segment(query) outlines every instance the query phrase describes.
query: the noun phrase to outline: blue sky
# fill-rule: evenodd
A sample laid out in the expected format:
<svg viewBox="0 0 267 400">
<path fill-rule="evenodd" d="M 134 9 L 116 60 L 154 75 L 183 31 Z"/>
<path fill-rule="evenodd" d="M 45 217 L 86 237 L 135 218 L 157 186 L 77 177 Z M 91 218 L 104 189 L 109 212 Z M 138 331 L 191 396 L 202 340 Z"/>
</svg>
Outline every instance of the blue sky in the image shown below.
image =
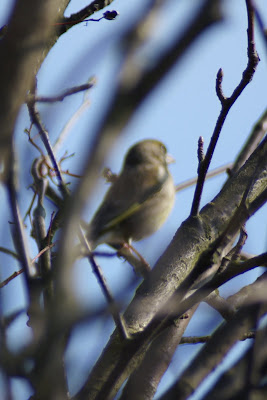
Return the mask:
<svg viewBox="0 0 267 400">
<path fill-rule="evenodd" d="M 246 53 L 246 16 L 244 0 L 225 0 L 225 20 L 204 33 L 190 49 L 179 64 L 173 68 L 165 79 L 151 94 L 133 116 L 106 163 L 116 173 L 120 168 L 123 156 L 130 145 L 142 139 L 151 137 L 162 140 L 176 160 L 171 169 L 175 182 L 179 183 L 196 175 L 197 165 L 197 142 L 199 136 L 203 136 L 206 148 L 220 110 L 220 105 L 215 92 L 215 81 L 218 68 L 224 68 L 223 90 L 228 96 L 239 82 L 247 62 Z M 66 168 L 75 173 L 81 172 L 94 130 L 100 120 L 112 86 L 118 68 L 119 52 L 117 38 L 142 5 L 143 1 L 128 2 L 116 0 L 106 9 L 116 9 L 120 14 L 116 20 L 82 23 L 69 30 L 51 50 L 38 75 L 38 94 L 43 95 L 55 95 L 72 86 L 82 84 L 92 76 L 96 76 L 97 84 L 89 94 L 90 106 L 80 118 L 64 143 L 59 154 L 76 152 L 75 157 L 66 162 Z M 256 44 L 261 60 L 252 83 L 247 87 L 231 110 L 223 129 L 212 162 L 211 168 L 233 161 L 255 123 L 266 107 L 267 67 L 267 52 L 257 31 Z M 89 360 L 95 360 L 113 329 L 112 322 L 106 321 L 92 327 L 84 326 L 75 333 L 67 355 L 67 363 L 73 362 L 72 390 L 82 382 L 83 370 Z M 137 244 L 137 248 L 152 265 L 170 241 L 176 230 L 189 213 L 193 195 L 193 187 L 178 194 L 175 206 L 170 218 L 159 232 Z M 142 57 L 152 58 L 165 47 L 174 30 L 183 28 L 191 13 L 192 2 L 181 0 L 167 3 L 151 43 Z M 26 210 L 32 193 L 26 188 L 29 184 L 29 169 L 34 158 L 38 155 L 29 144 L 23 130 L 30 125 L 26 109 L 22 108 L 16 127 L 16 140 L 19 151 L 19 159 L 22 166 L 20 179 L 22 215 Z M 78 94 L 55 105 L 43 105 L 39 108 L 53 143 L 61 130 L 82 102 L 83 94 Z M 76 292 L 80 302 L 86 305 L 105 304 L 99 288 L 85 262 L 75 268 L 74 277 Z M 247 252 L 255 254 L 266 251 L 266 230 L 267 210 L 265 206 L 247 225 L 249 235 L 245 248 Z M 133 276 L 131 268 L 121 261 L 101 260 L 102 268 L 116 297 Z M 207 334 L 218 324 L 219 316 L 205 304 L 189 325 L 186 335 Z M 172 377 L 177 375 L 186 357 L 187 363 L 199 346 L 182 346 L 175 356 L 171 368 L 162 381 L 160 390 L 164 389 Z M 5 298 L 6 311 L 12 311 L 24 305 L 23 281 L 18 278 L 10 284 L 16 291 L 16 298 Z M 26 341 L 29 334 L 28 328 L 24 326 L 26 318 L 22 317 L 9 332 L 9 341 L 16 347 L 21 345 L 21 338 L 24 334 Z M 226 176 L 222 176 L 206 182 L 202 200 L 202 206 L 211 200 L 219 191 Z M 230 294 L 255 278 L 256 271 L 231 282 L 220 291 L 224 295 Z M 88 205 L 86 217 L 89 221 L 107 187 L 101 177 L 93 200 Z M 0 6 L 0 25 L 5 23 L 12 1 L 2 0 Z M 72 0 L 67 10 L 68 15 L 86 5 L 86 1 Z M 2 261 L 10 264 L 2 273 L 3 278 L 11 274 L 16 266 L 2 255 Z M 3 203 L 1 221 L 6 222 L 6 197 L 1 188 Z M 267 25 L 267 11 L 263 0 L 254 1 L 264 12 L 263 16 Z M 83 344 L 89 334 L 95 335 L 86 354 Z M 11 247 L 11 241 L 3 229 L 0 241 Z M 20 397 L 22 392 L 17 389 L 15 398 L 19 400 L 27 397 Z M 30 242 L 32 255 L 36 255 L 37 249 Z M 4 295 L 8 296 L 9 287 L 4 290 Z M 95 17 L 103 15 L 101 10 Z"/>
</svg>

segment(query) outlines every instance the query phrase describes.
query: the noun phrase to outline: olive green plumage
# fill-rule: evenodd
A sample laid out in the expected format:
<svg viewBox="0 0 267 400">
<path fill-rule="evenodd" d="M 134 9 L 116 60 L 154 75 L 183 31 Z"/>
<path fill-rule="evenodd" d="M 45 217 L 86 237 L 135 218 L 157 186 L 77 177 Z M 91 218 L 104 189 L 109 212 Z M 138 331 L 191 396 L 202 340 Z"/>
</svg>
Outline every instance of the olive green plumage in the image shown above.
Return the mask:
<svg viewBox="0 0 267 400">
<path fill-rule="evenodd" d="M 89 226 L 87 236 L 92 249 L 103 242 L 115 247 L 118 247 L 124 243 L 141 240 L 158 230 L 160 226 L 164 223 L 170 212 L 173 206 L 175 195 L 175 188 L 172 177 L 168 169 L 168 165 L 170 158 L 167 153 L 166 148 L 160 141 L 154 140 L 145 140 L 136 144 L 130 148 L 125 157 L 123 166 L 120 173 L 105 195 L 102 203 L 93 218 Z"/>
</svg>

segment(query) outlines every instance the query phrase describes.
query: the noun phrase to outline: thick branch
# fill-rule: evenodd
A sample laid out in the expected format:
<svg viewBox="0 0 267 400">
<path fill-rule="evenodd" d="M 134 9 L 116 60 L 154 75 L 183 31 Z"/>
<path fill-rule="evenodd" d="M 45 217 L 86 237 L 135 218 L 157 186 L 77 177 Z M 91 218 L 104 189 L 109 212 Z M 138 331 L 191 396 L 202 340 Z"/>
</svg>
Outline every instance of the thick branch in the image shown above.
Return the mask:
<svg viewBox="0 0 267 400">
<path fill-rule="evenodd" d="M 15 5 L 6 34 L 0 42 L 0 57 L 1 61 L 0 66 L 1 92 L 0 101 L 0 124 L 1 128 L 0 143 L 1 154 L 0 159 L 5 162 L 9 160 L 13 131 L 19 109 L 25 100 L 27 91 L 31 88 L 35 76 L 46 54 L 55 41 L 52 37 L 52 24 L 58 16 L 63 16 L 64 11 L 70 0 L 49 0 L 42 2 L 31 0 L 22 0 L 15 3 Z M 50 46 L 46 45 L 51 38 Z"/>
<path fill-rule="evenodd" d="M 236 175 L 231 178 L 216 198 L 201 211 L 199 218 L 190 218 L 184 222 L 177 232 L 173 240 L 150 274 L 150 279 L 144 282 L 139 288 L 134 299 L 125 313 L 125 321 L 131 334 L 139 332 L 135 341 L 129 341 L 128 345 L 119 341 L 116 331 L 113 335 L 105 351 L 96 365 L 87 383 L 77 397 L 78 400 L 86 394 L 92 399 L 97 399 L 119 387 L 128 374 L 134 360 L 160 329 L 165 315 L 169 313 L 174 315 L 179 309 L 179 315 L 202 299 L 198 297 L 193 304 L 185 301 L 186 308 L 176 308 L 188 287 L 195 281 L 199 273 L 195 268 L 199 260 L 202 259 L 202 266 L 208 266 L 209 258 L 205 259 L 210 250 L 229 225 L 229 222 L 239 210 L 239 218 L 231 228 L 231 233 L 227 237 L 227 241 L 231 243 L 242 225 L 252 214 L 250 208 L 259 197 L 262 205 L 267 199 L 267 193 L 261 198 L 267 187 L 267 137 L 256 150 L 247 162 Z M 249 186 L 249 191 L 246 197 L 246 208 L 238 209 Z M 203 298 L 216 288 L 212 287 L 209 292 L 203 292 Z M 173 296 L 179 286 L 180 288 L 179 295 Z M 217 254 L 219 266 L 222 254 Z M 258 180 L 254 179 L 257 170 Z M 253 207 L 253 212 L 257 211 Z"/>
</svg>

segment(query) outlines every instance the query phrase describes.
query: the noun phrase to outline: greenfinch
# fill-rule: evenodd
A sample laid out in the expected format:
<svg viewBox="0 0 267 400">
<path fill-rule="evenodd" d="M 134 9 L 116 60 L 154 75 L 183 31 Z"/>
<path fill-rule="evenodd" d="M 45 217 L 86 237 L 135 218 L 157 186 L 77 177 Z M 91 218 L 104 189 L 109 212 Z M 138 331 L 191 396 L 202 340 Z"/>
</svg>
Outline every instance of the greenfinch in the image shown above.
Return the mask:
<svg viewBox="0 0 267 400">
<path fill-rule="evenodd" d="M 173 180 L 168 168 L 168 163 L 175 161 L 168 155 L 165 145 L 157 140 L 148 139 L 137 143 L 130 148 L 126 154 L 121 172 L 115 179 L 105 196 L 102 203 L 93 217 L 88 229 L 87 237 L 92 251 L 100 244 L 105 243 L 117 249 L 134 241 L 138 241 L 150 235 L 159 229 L 168 216 L 173 206 L 175 197 L 175 188 Z"/>
</svg>

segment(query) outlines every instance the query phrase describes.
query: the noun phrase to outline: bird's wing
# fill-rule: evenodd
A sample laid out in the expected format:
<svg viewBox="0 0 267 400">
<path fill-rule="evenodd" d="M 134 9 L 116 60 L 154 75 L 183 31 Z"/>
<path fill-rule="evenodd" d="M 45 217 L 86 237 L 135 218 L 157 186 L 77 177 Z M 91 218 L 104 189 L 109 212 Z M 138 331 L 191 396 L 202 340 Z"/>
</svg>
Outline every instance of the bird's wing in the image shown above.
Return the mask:
<svg viewBox="0 0 267 400">
<path fill-rule="evenodd" d="M 145 174 L 141 173 L 138 176 L 135 169 L 133 178 L 128 170 L 127 174 L 122 173 L 114 184 L 110 188 L 105 197 L 102 204 L 93 219 L 92 224 L 99 229 L 101 234 L 111 230 L 117 225 L 137 212 L 142 207 L 144 203 L 159 191 L 168 177 L 168 171 L 159 178 L 157 171 L 153 174 L 150 174 L 150 181 L 144 180 Z"/>
</svg>

